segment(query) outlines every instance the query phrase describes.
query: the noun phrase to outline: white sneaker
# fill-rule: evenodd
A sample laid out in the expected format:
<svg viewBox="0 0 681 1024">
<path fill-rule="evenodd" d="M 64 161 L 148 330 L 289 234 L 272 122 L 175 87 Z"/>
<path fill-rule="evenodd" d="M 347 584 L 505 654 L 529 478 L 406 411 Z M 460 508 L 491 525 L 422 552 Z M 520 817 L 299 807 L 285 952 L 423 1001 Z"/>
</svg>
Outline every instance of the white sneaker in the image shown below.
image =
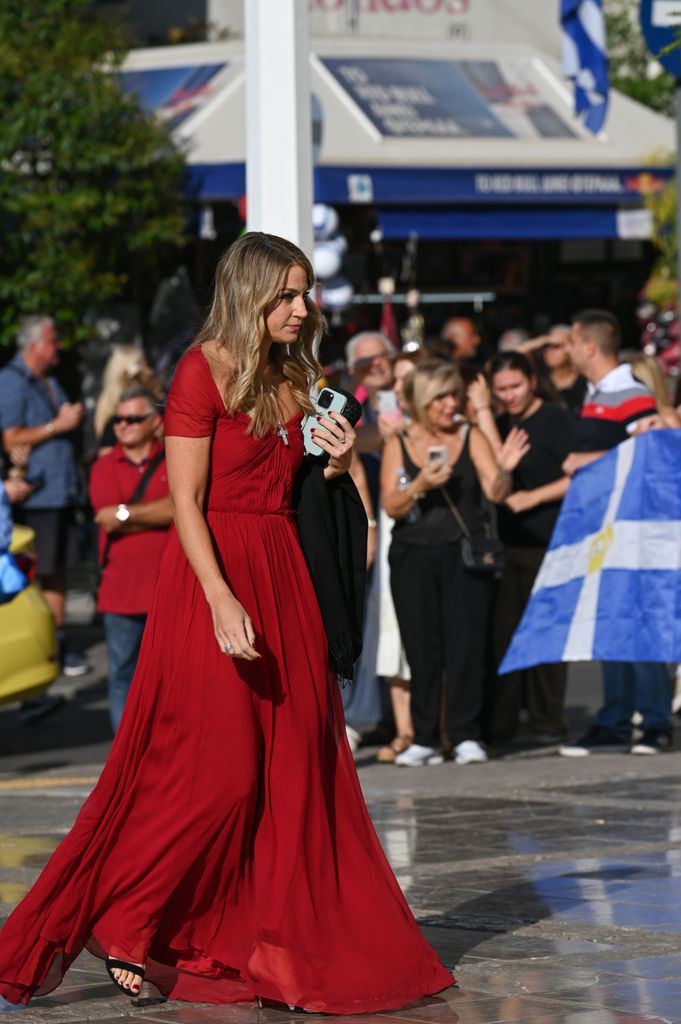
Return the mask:
<svg viewBox="0 0 681 1024">
<path fill-rule="evenodd" d="M 346 733 L 349 745 L 352 753 L 355 754 L 361 745 L 361 734 L 351 726 L 346 724 Z"/>
<path fill-rule="evenodd" d="M 475 763 L 484 763 L 488 761 L 488 757 L 485 751 L 477 741 L 473 740 L 463 741 L 454 747 L 454 751 L 456 764 L 465 765 Z"/>
<path fill-rule="evenodd" d="M 396 756 L 394 764 L 401 766 L 407 766 L 411 767 L 442 764 L 444 760 L 443 756 L 439 751 L 432 747 L 412 743 L 409 748 Z"/>
</svg>

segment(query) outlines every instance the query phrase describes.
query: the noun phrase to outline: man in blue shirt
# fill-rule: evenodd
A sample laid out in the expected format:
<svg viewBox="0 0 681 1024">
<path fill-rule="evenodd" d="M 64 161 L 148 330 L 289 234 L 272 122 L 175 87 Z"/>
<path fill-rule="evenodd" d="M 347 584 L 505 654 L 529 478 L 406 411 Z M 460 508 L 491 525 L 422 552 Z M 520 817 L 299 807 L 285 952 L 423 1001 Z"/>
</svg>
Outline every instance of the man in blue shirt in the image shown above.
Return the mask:
<svg viewBox="0 0 681 1024">
<path fill-rule="evenodd" d="M 20 324 L 17 336 L 17 354 L 0 373 L 0 427 L 3 445 L 6 451 L 17 445 L 28 445 L 31 450 L 26 476 L 32 487 L 31 495 L 23 502 L 21 519 L 36 533 L 37 575 L 63 641 L 65 595 L 65 572 L 69 546 L 73 539 L 73 513 L 77 496 L 77 474 L 72 434 L 83 417 L 83 404 L 69 402 L 64 391 L 51 372 L 58 363 L 61 348 L 54 321 L 49 316 L 28 316 Z M 62 649 L 62 670 L 69 675 L 79 675 L 88 670 L 84 660 L 75 652 Z"/>
</svg>

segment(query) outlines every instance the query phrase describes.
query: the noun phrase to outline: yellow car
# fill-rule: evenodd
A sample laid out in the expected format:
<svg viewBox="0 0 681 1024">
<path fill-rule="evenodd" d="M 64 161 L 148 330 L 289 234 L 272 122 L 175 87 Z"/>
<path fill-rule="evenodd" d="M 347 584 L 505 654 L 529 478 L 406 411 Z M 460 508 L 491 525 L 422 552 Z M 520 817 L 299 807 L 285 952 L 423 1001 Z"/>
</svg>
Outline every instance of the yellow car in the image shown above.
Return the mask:
<svg viewBox="0 0 681 1024">
<path fill-rule="evenodd" d="M 0 604 L 0 703 L 19 701 L 38 694 L 46 688 L 59 673 L 56 630 L 53 616 L 37 583 L 31 583 L 6 603 Z M 11 552 L 17 555 L 29 550 L 34 538 L 33 530 L 22 526 L 14 526 L 12 534 Z"/>
</svg>

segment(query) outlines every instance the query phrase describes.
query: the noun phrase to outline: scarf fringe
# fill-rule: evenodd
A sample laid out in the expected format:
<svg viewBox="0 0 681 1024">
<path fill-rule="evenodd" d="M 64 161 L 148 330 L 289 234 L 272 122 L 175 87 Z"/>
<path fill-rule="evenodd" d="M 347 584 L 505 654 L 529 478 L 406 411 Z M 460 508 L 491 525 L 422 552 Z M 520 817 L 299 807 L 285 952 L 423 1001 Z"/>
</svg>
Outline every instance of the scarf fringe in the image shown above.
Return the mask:
<svg viewBox="0 0 681 1024">
<path fill-rule="evenodd" d="M 351 632 L 343 632 L 328 642 L 330 667 L 336 675 L 342 688 L 346 688 L 354 682 L 354 668 L 357 655 L 355 644 Z"/>
</svg>

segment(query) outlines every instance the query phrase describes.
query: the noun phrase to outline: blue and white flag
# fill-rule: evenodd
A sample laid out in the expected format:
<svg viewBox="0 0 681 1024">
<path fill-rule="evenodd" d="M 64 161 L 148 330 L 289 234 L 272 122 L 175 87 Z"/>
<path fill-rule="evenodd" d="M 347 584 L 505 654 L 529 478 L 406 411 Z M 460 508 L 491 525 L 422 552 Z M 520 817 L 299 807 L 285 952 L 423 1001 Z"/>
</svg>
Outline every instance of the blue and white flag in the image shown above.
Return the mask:
<svg viewBox="0 0 681 1024">
<path fill-rule="evenodd" d="M 544 663 L 591 660 L 681 662 L 681 429 L 653 431 L 625 441 L 576 474 L 565 499 L 546 554 L 522 618 L 498 671 L 502 674 Z"/>
<path fill-rule="evenodd" d="M 606 116 L 608 100 L 608 63 L 602 0 L 562 0 L 560 17 L 563 30 L 562 63 L 564 75 L 575 82 L 575 112 L 589 130 L 596 135 L 603 127 Z"/>
</svg>

